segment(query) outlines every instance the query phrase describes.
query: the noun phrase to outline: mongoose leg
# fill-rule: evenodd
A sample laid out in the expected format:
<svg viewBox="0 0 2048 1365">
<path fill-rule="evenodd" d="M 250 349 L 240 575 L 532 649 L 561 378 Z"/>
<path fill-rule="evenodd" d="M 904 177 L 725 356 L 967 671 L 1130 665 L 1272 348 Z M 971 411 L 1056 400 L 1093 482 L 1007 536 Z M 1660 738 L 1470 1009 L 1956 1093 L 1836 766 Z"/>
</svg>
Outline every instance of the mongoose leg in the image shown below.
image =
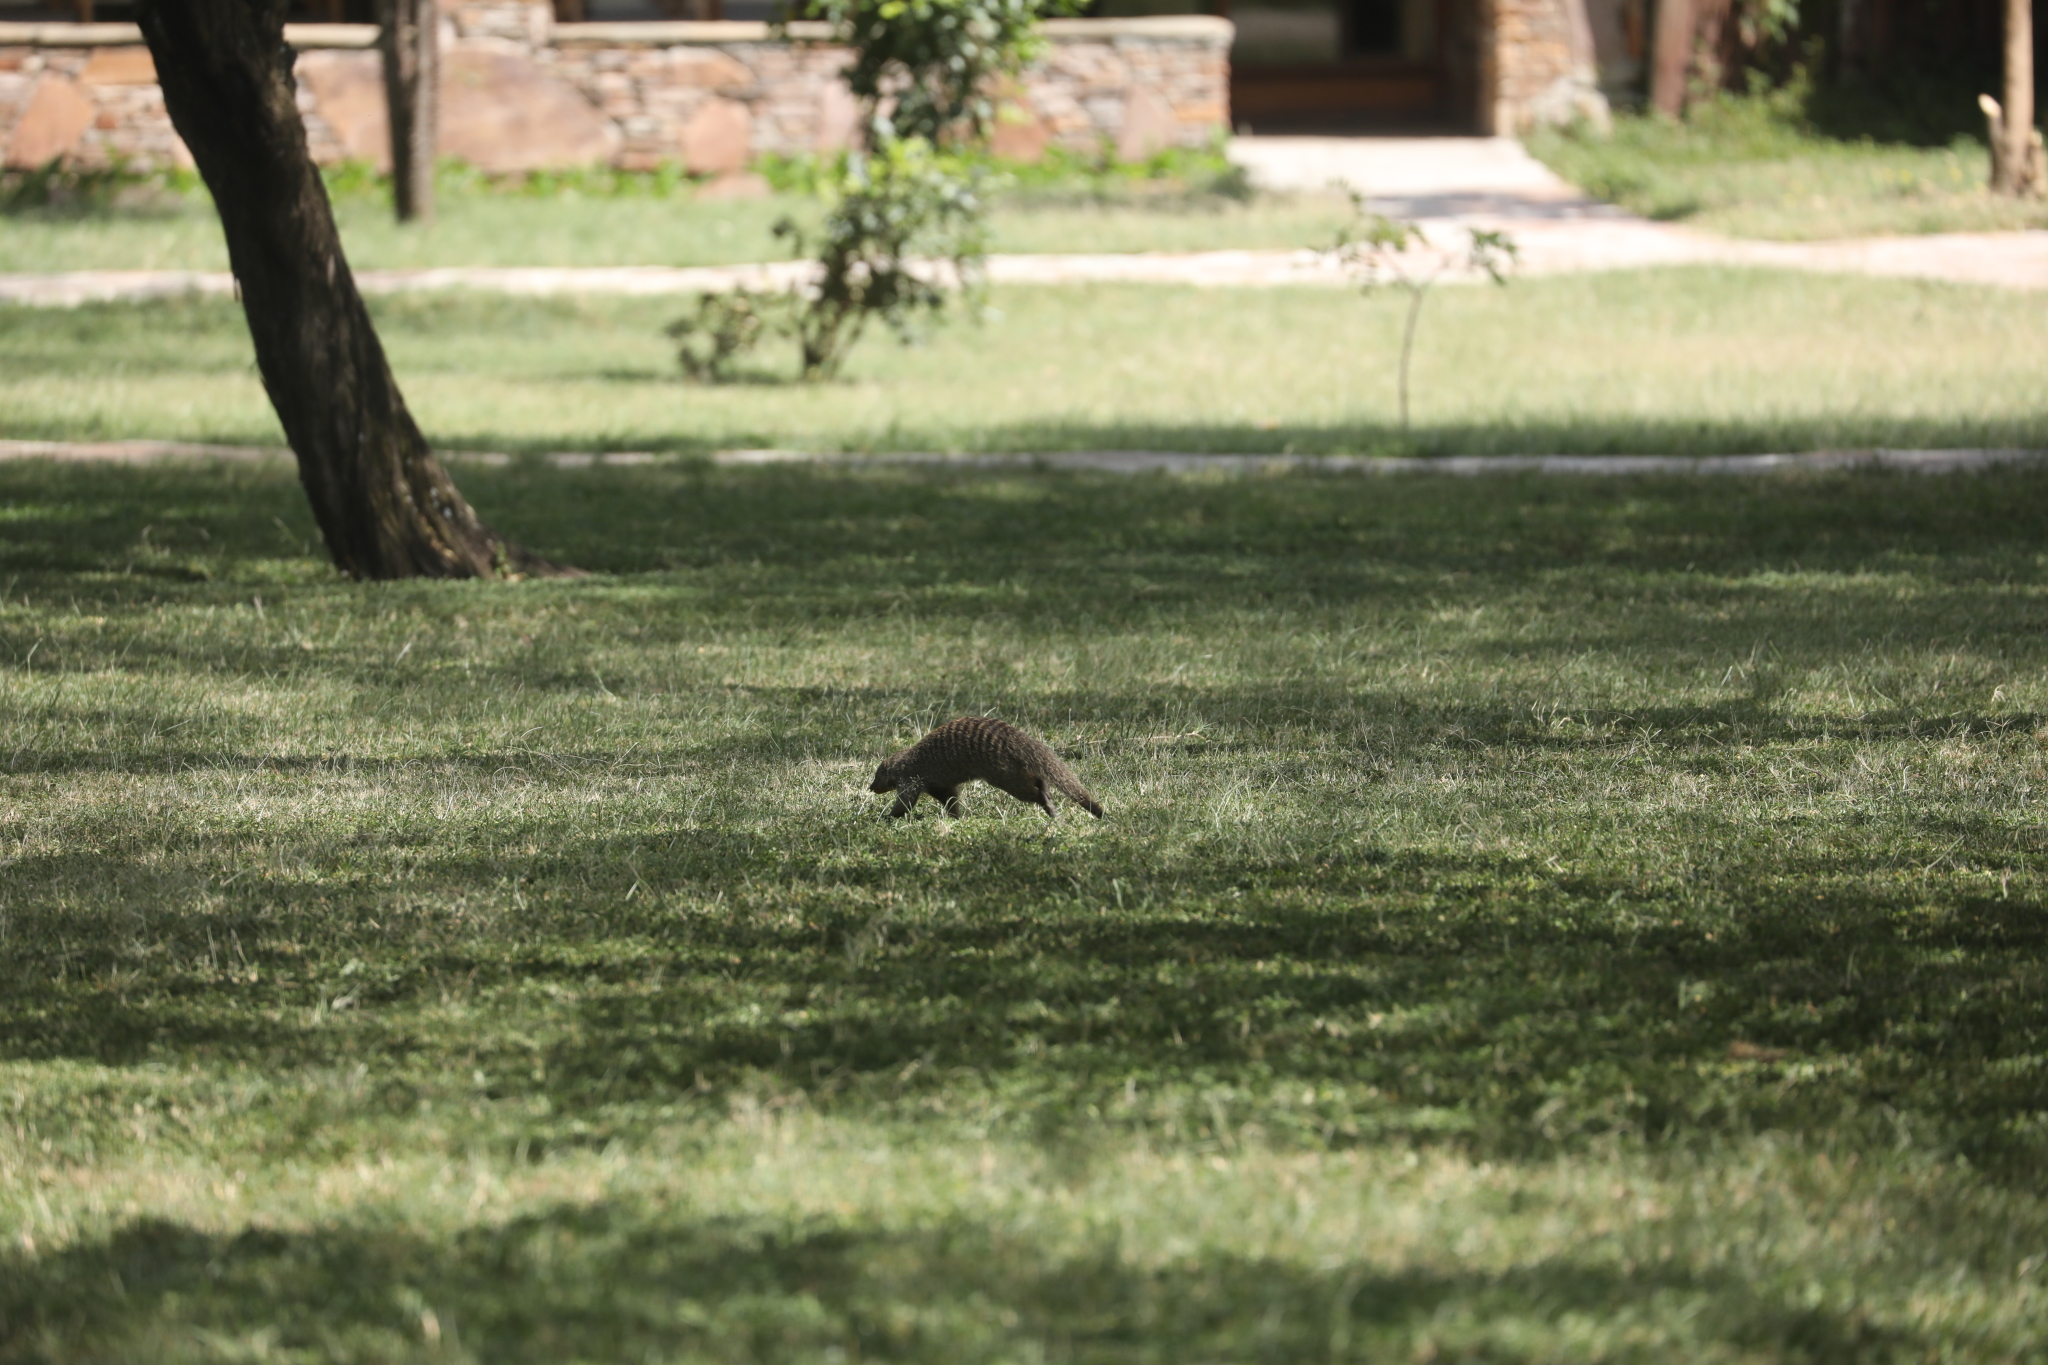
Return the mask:
<svg viewBox="0 0 2048 1365">
<path fill-rule="evenodd" d="M 912 813 L 924 791 L 921 785 L 913 782 L 902 787 L 897 791 L 896 800 L 887 817 L 891 819 L 901 818 Z"/>
<path fill-rule="evenodd" d="M 1043 778 L 1038 778 L 1035 783 L 1036 802 L 1045 812 L 1049 818 L 1057 820 L 1056 812 L 1049 799 L 1049 795 Z"/>
<path fill-rule="evenodd" d="M 940 788 L 936 787 L 929 789 L 929 795 L 942 806 L 945 815 L 951 818 L 960 818 L 963 812 L 958 799 L 958 786 Z"/>
</svg>

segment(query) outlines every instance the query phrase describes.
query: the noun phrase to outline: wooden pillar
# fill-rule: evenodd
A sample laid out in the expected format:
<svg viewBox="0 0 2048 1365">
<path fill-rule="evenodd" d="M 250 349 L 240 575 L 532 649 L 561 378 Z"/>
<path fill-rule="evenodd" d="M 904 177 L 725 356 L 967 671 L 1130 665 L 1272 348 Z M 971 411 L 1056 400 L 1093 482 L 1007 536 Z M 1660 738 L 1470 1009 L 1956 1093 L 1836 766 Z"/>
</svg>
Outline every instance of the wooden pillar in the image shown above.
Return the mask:
<svg viewBox="0 0 2048 1365">
<path fill-rule="evenodd" d="M 2020 197 L 2040 197 L 2048 192 L 2048 167 L 2044 167 L 2040 135 L 2034 127 L 2034 84 L 2031 0 L 2006 0 L 2004 32 L 2004 99 L 2002 104 L 1984 97 L 1982 103 L 1988 120 L 1992 167 L 1991 188 L 1994 193 Z"/>
<path fill-rule="evenodd" d="M 2035 184 L 2033 151 L 2035 112 L 2031 0 L 2007 0 L 2004 39 L 2004 144 L 2002 162 L 2007 182 L 2002 188 L 2004 192 L 2019 195 L 2040 193 L 2043 187 Z"/>
<path fill-rule="evenodd" d="M 428 223 L 433 220 L 438 78 L 437 8 L 433 0 L 379 0 L 380 36 L 390 135 L 395 210 L 398 221 Z"/>
<path fill-rule="evenodd" d="M 1476 60 L 1474 64 L 1472 93 L 1474 101 L 1475 124 L 1482 134 L 1493 136 L 1511 135 L 1514 130 L 1505 126 L 1501 113 L 1501 96 L 1500 29 L 1497 0 L 1472 0 L 1473 22 L 1476 39 Z"/>
<path fill-rule="evenodd" d="M 1589 72 L 1597 70 L 1597 57 L 1591 21 L 1585 0 L 1562 0 L 1569 37 L 1570 53 L 1576 76 L 1579 69 Z"/>
<path fill-rule="evenodd" d="M 1683 112 L 1696 21 L 1695 0 L 1656 0 L 1650 91 L 1652 108 L 1674 118 Z"/>
</svg>

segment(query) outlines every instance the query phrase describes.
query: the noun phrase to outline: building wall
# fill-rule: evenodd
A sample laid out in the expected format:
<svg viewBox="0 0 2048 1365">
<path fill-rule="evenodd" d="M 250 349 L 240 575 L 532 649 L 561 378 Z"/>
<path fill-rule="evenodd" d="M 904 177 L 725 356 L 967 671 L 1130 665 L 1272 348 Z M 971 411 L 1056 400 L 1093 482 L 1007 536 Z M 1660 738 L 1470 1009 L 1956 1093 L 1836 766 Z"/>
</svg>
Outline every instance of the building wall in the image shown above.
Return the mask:
<svg viewBox="0 0 2048 1365">
<path fill-rule="evenodd" d="M 857 110 L 837 75 L 848 58 L 816 26 L 792 25 L 791 41 L 775 41 L 764 24 L 737 22 L 555 24 L 549 5 L 485 0 L 444 6 L 441 150 L 496 173 L 591 164 L 640 169 L 675 163 L 701 174 L 732 173 L 757 156 L 837 151 L 856 132 Z M 1146 19 L 1052 21 L 1046 55 L 1003 93 L 995 138 L 1001 153 L 1031 160 L 1051 145 L 1089 153 L 1106 146 L 1130 160 L 1167 148 L 1205 146 L 1228 133 L 1228 22 L 1205 15 Z M 0 24 L 0 160 L 12 168 L 41 166 L 55 158 L 84 169 L 122 163 L 141 170 L 192 163 L 165 114 L 149 55 L 133 25 Z M 314 158 L 325 165 L 352 158 L 388 164 L 388 144 L 374 26 L 292 25 L 299 102 Z"/>
<path fill-rule="evenodd" d="M 1640 97 L 1646 86 L 1650 7 L 1647 0 L 1586 0 L 1596 53 L 1596 64 L 1600 88 L 1611 100 Z"/>
<path fill-rule="evenodd" d="M 555 23 L 551 6 L 516 0 L 444 0 L 440 149 L 494 173 L 597 164 L 635 170 L 676 163 L 699 175 L 730 174 L 763 154 L 828 153 L 847 146 L 856 133 L 857 110 L 838 75 L 848 57 L 816 26 L 792 25 L 789 41 L 774 40 L 764 24 L 740 22 Z M 1003 93 L 994 142 L 1002 155 L 1031 160 L 1052 146 L 1137 159 L 1163 148 L 1205 146 L 1229 132 L 1229 22 L 1203 14 L 1050 22 L 1046 55 Z M 190 165 L 189 156 L 167 121 L 148 53 L 133 25 L 0 24 L 0 162 L 18 169 L 60 160 L 76 167 Z M 1459 117 L 1481 132 L 1515 135 L 1540 124 L 1605 119 L 1586 0 L 1450 0 L 1443 6 L 1450 84 Z M 322 165 L 353 159 L 388 165 L 388 139 L 373 25 L 287 25 L 310 148 Z"/>
<path fill-rule="evenodd" d="M 1482 0 L 1482 50 L 1490 57 L 1492 110 L 1486 131 L 1515 136 L 1534 127 L 1585 121 L 1604 126 L 1609 118 L 1608 103 L 1599 88 L 1592 31 L 1585 0 Z"/>
<path fill-rule="evenodd" d="M 70 164 L 101 166 L 122 160 L 144 167 L 192 164 L 188 153 L 169 125 L 147 50 L 121 40 L 134 31 L 127 25 L 50 25 L 46 27 L 75 29 L 93 45 L 54 45 L 8 41 L 7 26 L 0 25 L 0 165 L 12 168 L 39 167 L 58 157 Z"/>
</svg>

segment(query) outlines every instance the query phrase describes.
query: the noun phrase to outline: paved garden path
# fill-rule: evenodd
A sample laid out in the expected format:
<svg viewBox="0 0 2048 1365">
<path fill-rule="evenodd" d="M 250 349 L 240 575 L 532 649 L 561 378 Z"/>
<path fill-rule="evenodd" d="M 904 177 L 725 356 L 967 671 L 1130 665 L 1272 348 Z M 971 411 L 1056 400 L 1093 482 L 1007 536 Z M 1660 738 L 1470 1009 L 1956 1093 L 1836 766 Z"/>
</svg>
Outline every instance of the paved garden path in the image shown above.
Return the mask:
<svg viewBox="0 0 2048 1365">
<path fill-rule="evenodd" d="M 1340 181 L 1368 194 L 1382 211 L 1421 222 L 1435 244 L 1455 249 L 1465 227 L 1505 228 L 1519 245 L 1523 273 L 1543 274 L 1695 263 L 1715 263 L 1931 279 L 2048 291 L 2048 231 L 1960 234 L 1799 243 L 1735 240 L 1642 219 L 1589 199 L 1551 173 L 1511 139 L 1246 137 L 1235 140 L 1231 153 L 1260 185 L 1277 190 L 1315 190 Z M 466 268 L 361 271 L 357 282 L 370 294 L 467 287 L 516 294 L 686 294 L 737 287 L 782 288 L 806 278 L 807 262 L 722 267 Z M 1345 282 L 1335 264 L 1310 250 L 1238 250 L 1187 253 L 997 256 L 989 261 L 989 276 L 999 283 L 1139 282 L 1244 287 Z M 91 302 L 198 293 L 231 294 L 234 281 L 226 272 L 87 271 L 0 275 L 0 302 L 65 307 Z"/>
</svg>

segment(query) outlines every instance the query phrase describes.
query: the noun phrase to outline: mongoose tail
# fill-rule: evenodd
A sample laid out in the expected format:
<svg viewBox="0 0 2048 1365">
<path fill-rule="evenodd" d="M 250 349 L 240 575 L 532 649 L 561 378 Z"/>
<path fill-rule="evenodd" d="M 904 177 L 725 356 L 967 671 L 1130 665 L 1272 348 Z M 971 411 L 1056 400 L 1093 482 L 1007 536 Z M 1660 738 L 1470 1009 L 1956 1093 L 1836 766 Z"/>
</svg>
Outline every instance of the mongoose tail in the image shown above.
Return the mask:
<svg viewBox="0 0 2048 1365">
<path fill-rule="evenodd" d="M 1096 819 L 1103 818 L 1103 807 L 1080 783 L 1064 763 L 1060 762 L 1045 774 L 1051 784 Z"/>
<path fill-rule="evenodd" d="M 880 764 L 869 790 L 877 793 L 896 792 L 889 818 L 910 815 L 923 795 L 932 795 L 948 816 L 959 816 L 958 790 L 968 781 L 981 780 L 1057 818 L 1048 795 L 1056 789 L 1099 819 L 1104 810 L 1055 752 L 1043 742 L 1002 721 L 984 717 L 966 717 L 940 725 L 915 744 L 890 756 Z"/>
</svg>

